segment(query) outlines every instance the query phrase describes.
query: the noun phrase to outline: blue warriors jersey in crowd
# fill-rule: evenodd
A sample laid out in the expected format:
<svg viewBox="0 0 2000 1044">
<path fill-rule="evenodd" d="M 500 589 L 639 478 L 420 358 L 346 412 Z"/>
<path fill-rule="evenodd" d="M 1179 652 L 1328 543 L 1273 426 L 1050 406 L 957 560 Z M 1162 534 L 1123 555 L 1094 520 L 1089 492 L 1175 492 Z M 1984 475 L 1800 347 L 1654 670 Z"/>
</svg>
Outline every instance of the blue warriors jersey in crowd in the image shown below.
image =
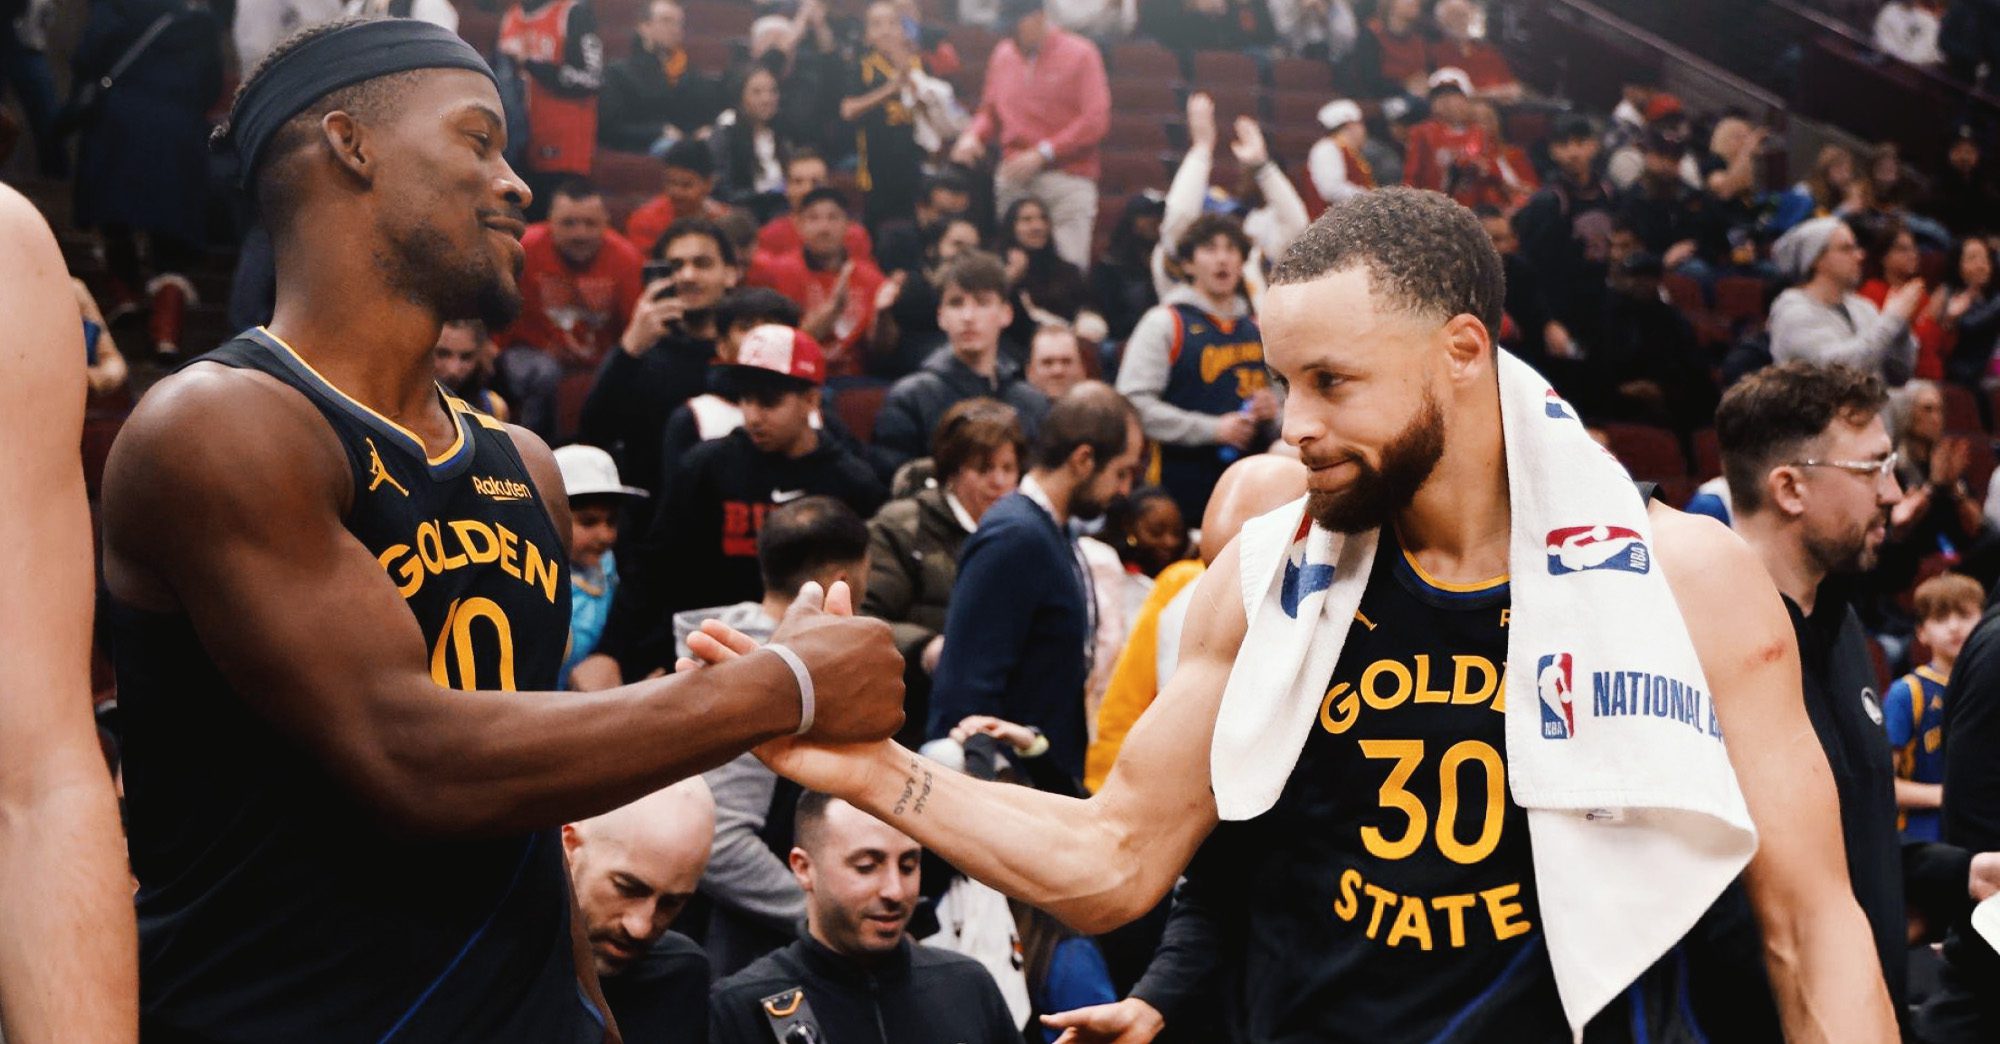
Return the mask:
<svg viewBox="0 0 2000 1044">
<path fill-rule="evenodd" d="M 1259 1042 L 1400 1042 L 1552 1044 L 1571 1041 L 1544 939 L 1526 813 L 1507 792 L 1504 670 L 1510 597 L 1505 577 L 1474 586 L 1429 580 L 1386 530 L 1379 555 L 1310 736 L 1276 805 L 1257 819 L 1220 825 L 1191 866 L 1187 886 L 1216 899 L 1227 965 L 1236 968 L 1231 1001 L 1247 1040 Z M 1586 1028 L 1589 1043 L 1700 1039 L 1688 997 L 1685 959 L 1672 952 Z"/>
<path fill-rule="evenodd" d="M 1239 412 L 1250 398 L 1268 386 L 1258 325 L 1252 317 L 1229 318 L 1213 315 L 1193 305 L 1180 302 L 1171 306 L 1176 323 L 1168 382 L 1161 395 L 1163 401 L 1180 409 L 1217 416 Z M 1227 464 L 1217 446 L 1161 446 L 1161 485 L 1172 495 L 1190 526 L 1199 526 L 1210 494 Z"/>
<path fill-rule="evenodd" d="M 1927 664 L 1891 684 L 1883 706 L 1884 721 L 1894 756 L 1897 777 L 1921 783 L 1942 783 L 1944 768 L 1942 737 L 1943 712 L 1947 678 Z M 1940 812 L 1934 809 L 1904 811 L 1900 824 L 1905 841 L 1940 841 Z"/>
<path fill-rule="evenodd" d="M 392 833 L 305 747 L 272 726 L 253 698 L 233 690 L 186 614 L 146 612 L 115 604 L 110 614 L 123 717 L 130 842 L 140 931 L 142 1034 L 149 1042 L 452 1041 L 599 1042 L 604 1025 L 576 983 L 566 869 L 557 830 L 478 839 L 432 839 Z M 337 436 L 352 470 L 352 504 L 343 522 L 352 538 L 369 549 L 421 628 L 432 676 L 448 689 L 553 690 L 570 622 L 566 555 L 532 479 L 504 426 L 455 399 L 445 398 L 459 431 L 451 448 L 432 458 L 415 435 L 346 396 L 279 340 L 260 330 L 238 337 L 202 359 L 267 374 L 303 393 Z"/>
</svg>

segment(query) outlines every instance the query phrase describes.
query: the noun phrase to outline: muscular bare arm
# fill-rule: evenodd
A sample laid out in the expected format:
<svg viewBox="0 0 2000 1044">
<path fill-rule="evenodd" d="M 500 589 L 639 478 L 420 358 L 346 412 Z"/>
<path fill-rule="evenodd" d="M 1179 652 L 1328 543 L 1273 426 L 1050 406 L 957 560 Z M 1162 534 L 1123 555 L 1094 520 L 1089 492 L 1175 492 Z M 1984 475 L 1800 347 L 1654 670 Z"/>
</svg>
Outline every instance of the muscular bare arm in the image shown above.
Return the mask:
<svg viewBox="0 0 2000 1044">
<path fill-rule="evenodd" d="M 1656 506 L 1651 513 L 1660 560 L 1701 660 L 1738 779 L 1761 842 L 1744 878 L 1762 930 L 1766 961 L 1788 1041 L 1894 1041 L 1897 1028 L 1868 925 L 1854 897 L 1847 873 L 1837 798 L 1825 756 L 1805 712 L 1796 640 L 1784 607 L 1755 553 L 1718 523 Z"/>
<path fill-rule="evenodd" d="M 752 745 L 796 728 L 799 718 L 797 684 L 778 656 L 753 656 L 698 678 L 668 678 L 590 694 L 447 691 L 432 680 L 423 633 L 381 565 L 340 523 L 353 492 L 345 459 L 330 430 L 300 394 L 263 374 L 199 365 L 158 385 L 131 418 L 106 471 L 107 578 L 119 598 L 148 609 L 185 611 L 235 691 L 392 825 L 422 834 L 465 835 L 508 833 L 587 818 L 727 760 Z M 885 623 L 835 618 L 806 607 L 780 632 L 820 681 L 817 734 L 854 741 L 888 735 L 900 723 L 901 662 Z M 516 435 L 540 489 L 561 489 L 545 446 Z M 558 494 L 550 499 L 552 516 L 566 534 L 567 510 Z"/>
<path fill-rule="evenodd" d="M 0 309 L 11 325 L 0 357 L 0 505 L 0 574 L 9 580 L 0 601 L 0 808 L 0 1016 L 8 1042 L 129 1042 L 137 1036 L 136 936 L 130 882 L 112 784 L 91 724 L 88 667 L 94 582 L 89 518 L 79 448 L 85 394 L 84 347 L 71 288 L 55 241 L 29 202 L 0 185 Z"/>
<path fill-rule="evenodd" d="M 1201 578 L 1187 620 L 1179 669 L 1133 728 L 1104 787 L 1088 800 L 1060 797 L 1014 785 L 977 781 L 891 744 L 835 748 L 781 740 L 757 751 L 778 771 L 809 787 L 838 795 L 907 833 L 971 876 L 1047 911 L 1082 931 L 1094 933 L 1128 922 L 1163 898 L 1218 819 L 1208 773 L 1210 743 L 1222 693 L 1248 624 L 1237 591 L 1237 555 L 1232 545 Z"/>
</svg>

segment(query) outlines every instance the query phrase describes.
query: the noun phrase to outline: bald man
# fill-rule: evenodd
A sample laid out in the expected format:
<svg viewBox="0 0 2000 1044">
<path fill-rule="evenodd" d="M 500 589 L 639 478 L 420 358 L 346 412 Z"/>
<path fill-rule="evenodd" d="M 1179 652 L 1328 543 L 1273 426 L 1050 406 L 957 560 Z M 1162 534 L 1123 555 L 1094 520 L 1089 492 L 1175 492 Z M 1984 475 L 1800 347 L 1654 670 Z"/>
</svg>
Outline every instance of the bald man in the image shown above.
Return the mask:
<svg viewBox="0 0 2000 1044">
<path fill-rule="evenodd" d="M 1203 517 L 1198 549 L 1201 560 L 1176 562 L 1161 572 L 1141 607 L 1116 665 L 1099 709 L 1095 737 L 1086 753 L 1085 788 L 1095 793 L 1107 777 L 1128 732 L 1151 703 L 1178 663 L 1180 635 L 1196 581 L 1247 521 L 1305 494 L 1306 468 L 1295 456 L 1263 454 L 1242 458 L 1225 470 L 1212 492 Z"/>
<path fill-rule="evenodd" d="M 692 777 L 600 816 L 563 826 L 562 834 L 575 896 L 603 992 L 626 1041 L 672 1044 L 706 1041 L 709 964 L 699 945 L 667 929 L 693 896 L 709 859 L 716 809 L 707 786 L 700 777 Z"/>
</svg>

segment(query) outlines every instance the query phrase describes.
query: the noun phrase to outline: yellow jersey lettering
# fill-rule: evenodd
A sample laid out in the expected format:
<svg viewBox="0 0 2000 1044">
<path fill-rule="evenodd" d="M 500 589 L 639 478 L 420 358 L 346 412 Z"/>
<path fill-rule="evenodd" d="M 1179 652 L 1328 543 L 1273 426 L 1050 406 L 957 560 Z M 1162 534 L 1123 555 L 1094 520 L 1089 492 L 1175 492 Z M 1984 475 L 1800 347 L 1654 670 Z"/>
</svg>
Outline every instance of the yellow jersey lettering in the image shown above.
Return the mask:
<svg viewBox="0 0 2000 1044">
<path fill-rule="evenodd" d="M 1369 939 L 1377 939 L 1385 905 L 1394 905 L 1399 897 L 1395 893 L 1382 888 L 1372 883 L 1365 883 L 1364 888 L 1365 892 L 1374 901 L 1366 934 Z"/>
<path fill-rule="evenodd" d="M 1524 910 L 1517 898 L 1521 889 L 1518 882 L 1482 891 L 1478 894 L 1484 902 L 1497 940 L 1503 940 L 1524 934 L 1533 929 L 1524 916 Z"/>
<path fill-rule="evenodd" d="M 490 564 L 499 558 L 499 540 L 490 527 L 477 520 L 454 520 L 448 524 L 456 536 L 467 557 L 472 564 Z"/>
<path fill-rule="evenodd" d="M 1403 939 L 1415 939 L 1422 951 L 1430 951 L 1433 946 L 1427 911 L 1424 901 L 1417 896 L 1402 896 L 1402 902 L 1388 936 L 1387 945 L 1395 948 Z"/>
<path fill-rule="evenodd" d="M 1431 904 L 1438 910 L 1446 914 L 1449 945 L 1452 948 L 1462 948 L 1465 944 L 1464 912 L 1475 904 L 1477 898 L 1471 894 L 1453 894 L 1434 897 Z"/>
<path fill-rule="evenodd" d="M 1362 883 L 1362 877 L 1358 870 L 1349 867 L 1341 875 L 1339 881 L 1339 894 L 1334 907 L 1334 913 L 1344 921 L 1351 921 L 1358 911 L 1359 905 L 1357 891 Z"/>
<path fill-rule="evenodd" d="M 532 541 L 523 541 L 525 553 L 523 580 L 531 587 L 539 586 L 543 591 L 548 601 L 553 604 L 556 596 L 557 570 L 553 562 L 544 557 L 537 546 Z"/>
<path fill-rule="evenodd" d="M 415 536 L 416 546 L 426 572 L 435 575 L 444 571 L 444 554 L 440 532 L 436 524 L 432 522 L 423 522 L 418 525 Z"/>
<path fill-rule="evenodd" d="M 411 546 L 407 544 L 395 544 L 385 550 L 378 558 L 379 564 L 394 578 L 401 573 L 398 583 L 398 593 L 407 599 L 413 595 L 421 588 L 426 574 L 417 556 L 413 555 Z M 392 559 L 398 560 L 396 565 L 391 565 Z"/>
<path fill-rule="evenodd" d="M 1204 348 L 1200 362 L 1201 378 L 1204 383 L 1212 384 L 1226 371 L 1236 366 L 1251 363 L 1261 364 L 1263 360 L 1261 342 L 1249 341 L 1231 344 L 1211 345 Z"/>
<path fill-rule="evenodd" d="M 1487 701 L 1493 694 L 1498 682 L 1498 674 L 1492 662 L 1481 656 L 1453 655 L 1454 669 L 1451 698 L 1456 705 L 1476 705 Z M 1476 687 L 1471 683 L 1474 672 L 1481 676 Z"/>
<path fill-rule="evenodd" d="M 1453 699 L 1457 693 L 1430 688 L 1431 657 L 1427 654 L 1418 654 L 1415 659 L 1415 693 L 1414 702 L 1421 704 L 1444 704 Z"/>
<path fill-rule="evenodd" d="M 1360 683 L 1363 699 L 1369 707 L 1378 710 L 1391 710 L 1407 699 L 1413 686 L 1413 681 L 1410 671 L 1402 664 L 1393 660 L 1378 660 L 1364 670 Z M 1384 673 L 1391 675 L 1395 682 L 1395 688 L 1385 695 L 1379 691 L 1379 680 Z"/>
<path fill-rule="evenodd" d="M 517 563 L 517 544 L 519 537 L 504 525 L 495 524 L 500 543 L 500 552 L 499 565 L 503 571 L 517 579 L 523 578 Z"/>
</svg>

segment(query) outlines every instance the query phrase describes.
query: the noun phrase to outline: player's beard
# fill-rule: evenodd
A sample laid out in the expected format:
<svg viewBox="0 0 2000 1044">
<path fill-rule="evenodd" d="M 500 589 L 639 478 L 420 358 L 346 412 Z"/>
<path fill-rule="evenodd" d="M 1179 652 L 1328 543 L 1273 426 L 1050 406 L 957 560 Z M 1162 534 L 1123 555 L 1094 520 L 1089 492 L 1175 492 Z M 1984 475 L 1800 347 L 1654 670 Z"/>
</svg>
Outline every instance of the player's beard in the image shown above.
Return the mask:
<svg viewBox="0 0 2000 1044">
<path fill-rule="evenodd" d="M 1357 457 L 1352 460 L 1357 473 L 1347 487 L 1337 491 L 1309 491 L 1307 511 L 1321 527 L 1337 533 L 1360 533 L 1379 529 L 1409 504 L 1442 457 L 1445 442 L 1444 415 L 1434 396 L 1426 388 L 1422 404 L 1410 423 L 1383 447 L 1379 467 Z M 1330 462 L 1307 459 L 1308 466 Z"/>
<path fill-rule="evenodd" d="M 1874 568 L 1880 556 L 1880 544 L 1871 545 L 1869 538 L 1874 527 L 1879 524 L 1886 525 L 1888 517 L 1887 508 L 1877 515 L 1856 521 L 1855 525 L 1841 532 L 1829 535 L 1807 531 L 1803 537 L 1804 549 L 1821 571 L 1828 575 L 1849 575 L 1866 572 Z"/>
<path fill-rule="evenodd" d="M 441 322 L 478 320 L 492 330 L 501 330 L 517 319 L 522 309 L 518 267 L 511 282 L 498 270 L 498 262 L 485 249 L 460 250 L 438 229 L 423 224 L 403 234 L 389 237 L 391 253 L 379 259 L 393 289 L 407 299 L 432 309 Z"/>
</svg>

